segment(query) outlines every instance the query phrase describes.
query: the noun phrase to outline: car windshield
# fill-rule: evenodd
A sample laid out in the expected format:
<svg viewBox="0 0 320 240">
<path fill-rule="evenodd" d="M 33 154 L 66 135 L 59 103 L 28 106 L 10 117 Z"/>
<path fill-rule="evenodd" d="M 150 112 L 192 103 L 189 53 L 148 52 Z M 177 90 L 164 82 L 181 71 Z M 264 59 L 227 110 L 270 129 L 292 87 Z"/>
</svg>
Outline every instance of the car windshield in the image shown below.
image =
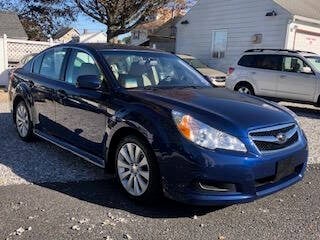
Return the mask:
<svg viewBox="0 0 320 240">
<path fill-rule="evenodd" d="M 115 77 L 124 88 L 131 89 L 142 88 L 147 89 L 187 87 L 211 87 L 210 83 L 199 73 L 181 59 L 173 55 L 165 53 L 160 53 L 148 51 L 126 51 L 119 50 L 113 51 L 107 50 L 101 52 L 109 65 Z"/>
<path fill-rule="evenodd" d="M 208 66 L 202 63 L 200 60 L 196 59 L 186 58 L 187 59 L 182 59 L 184 60 L 193 67 L 196 68 L 208 68 Z"/>
<path fill-rule="evenodd" d="M 306 57 L 317 70 L 318 71 L 320 72 L 320 56 L 309 56 L 311 57 Z"/>
</svg>

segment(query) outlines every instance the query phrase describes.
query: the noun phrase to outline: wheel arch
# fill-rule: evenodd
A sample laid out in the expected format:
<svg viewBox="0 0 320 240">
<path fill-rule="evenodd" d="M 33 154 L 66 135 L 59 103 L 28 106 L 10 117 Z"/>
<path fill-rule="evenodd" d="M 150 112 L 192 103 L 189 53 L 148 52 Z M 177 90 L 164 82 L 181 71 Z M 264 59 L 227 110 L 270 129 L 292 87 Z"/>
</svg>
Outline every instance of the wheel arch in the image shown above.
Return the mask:
<svg viewBox="0 0 320 240">
<path fill-rule="evenodd" d="M 142 140 L 151 147 L 151 144 L 149 138 L 146 134 L 135 128 L 129 126 L 125 126 L 116 130 L 110 137 L 110 141 L 107 141 L 106 152 L 106 159 L 105 167 L 107 172 L 114 173 L 115 171 L 115 161 L 116 148 L 119 143 L 124 137 L 133 135 L 137 137 Z"/>
<path fill-rule="evenodd" d="M 30 109 L 30 105 L 29 107 L 28 103 L 23 96 L 19 94 L 20 95 L 16 95 L 12 103 L 12 112 L 13 114 L 12 115 L 14 123 L 16 121 L 16 117 L 15 113 L 17 105 L 21 102 L 24 102 L 26 105 L 29 112 L 30 117 L 31 116 Z"/>
<path fill-rule="evenodd" d="M 245 80 L 243 80 L 239 81 L 236 85 L 235 84 L 234 91 L 237 91 L 239 87 L 239 86 L 243 86 L 245 85 L 251 88 L 252 89 L 254 94 L 256 93 L 256 90 L 253 84 Z"/>
</svg>

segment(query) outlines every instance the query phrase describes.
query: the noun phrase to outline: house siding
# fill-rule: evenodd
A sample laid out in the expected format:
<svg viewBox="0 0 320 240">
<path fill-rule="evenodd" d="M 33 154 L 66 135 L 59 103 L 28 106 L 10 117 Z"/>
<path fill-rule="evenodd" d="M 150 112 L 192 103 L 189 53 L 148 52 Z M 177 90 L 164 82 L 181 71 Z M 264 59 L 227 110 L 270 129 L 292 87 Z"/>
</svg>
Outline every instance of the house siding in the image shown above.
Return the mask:
<svg viewBox="0 0 320 240">
<path fill-rule="evenodd" d="M 176 49 L 178 53 L 190 54 L 200 59 L 209 65 L 219 70 L 226 71 L 235 61 L 242 52 L 248 49 L 255 48 L 284 48 L 285 45 L 288 22 L 291 16 L 288 12 L 271 0 L 200 0 L 190 11 L 187 15 L 183 17 L 177 25 L 177 36 Z M 225 30 L 228 32 L 227 49 L 225 57 L 221 59 L 216 59 L 211 56 L 212 34 L 213 30 Z M 252 43 L 251 39 L 254 34 L 263 34 L 262 43 L 258 44 Z M 276 17 L 265 17 L 266 13 L 274 10 L 278 13 Z M 181 23 L 186 20 L 190 23 L 181 25 Z"/>
</svg>

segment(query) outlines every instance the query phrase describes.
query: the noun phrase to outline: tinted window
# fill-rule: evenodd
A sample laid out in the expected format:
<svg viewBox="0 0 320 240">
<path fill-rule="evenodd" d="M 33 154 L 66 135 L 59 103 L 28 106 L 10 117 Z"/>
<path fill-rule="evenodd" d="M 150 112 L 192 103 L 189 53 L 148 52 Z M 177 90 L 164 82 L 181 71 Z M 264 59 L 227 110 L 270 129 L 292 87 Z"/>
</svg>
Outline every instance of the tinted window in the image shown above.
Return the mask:
<svg viewBox="0 0 320 240">
<path fill-rule="evenodd" d="M 28 72 L 31 72 L 32 68 L 31 69 L 32 65 L 32 61 L 30 61 L 26 63 L 23 67 L 24 70 Z"/>
<path fill-rule="evenodd" d="M 41 62 L 42 62 L 43 54 L 42 54 L 38 56 L 34 59 L 33 64 L 33 68 L 32 72 L 38 74 L 39 74 L 40 70 Z"/>
<path fill-rule="evenodd" d="M 45 53 L 41 66 L 40 70 L 40 74 L 51 79 L 58 80 L 60 79 L 60 75 L 63 62 L 66 51 L 65 49 L 54 49 Z"/>
<path fill-rule="evenodd" d="M 262 55 L 246 55 L 241 58 L 238 64 L 238 65 L 246 67 L 256 68 L 272 70 L 276 70 L 280 71 L 282 68 L 282 56 L 278 55 L 260 54 Z"/>
<path fill-rule="evenodd" d="M 303 72 L 303 68 L 308 66 L 306 64 L 302 59 L 295 57 L 290 57 L 288 56 L 283 58 L 283 71 L 290 72 L 298 73 Z"/>
<path fill-rule="evenodd" d="M 84 52 L 80 51 L 75 51 L 71 54 L 70 63 L 68 65 L 66 77 L 66 82 L 70 83 L 75 84 L 79 76 L 88 75 L 98 75 L 101 80 L 102 80 L 103 76 L 100 71 L 93 58 L 88 54 Z"/>
<path fill-rule="evenodd" d="M 246 67 L 256 67 L 256 55 L 246 55 L 244 56 L 239 60 L 238 65 Z"/>
</svg>

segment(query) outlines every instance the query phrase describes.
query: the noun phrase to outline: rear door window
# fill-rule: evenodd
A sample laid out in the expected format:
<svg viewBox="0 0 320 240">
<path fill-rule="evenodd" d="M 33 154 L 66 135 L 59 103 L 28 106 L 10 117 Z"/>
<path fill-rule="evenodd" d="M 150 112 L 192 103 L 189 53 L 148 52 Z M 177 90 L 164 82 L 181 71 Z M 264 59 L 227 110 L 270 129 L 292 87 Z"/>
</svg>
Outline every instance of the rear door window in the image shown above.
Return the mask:
<svg viewBox="0 0 320 240">
<path fill-rule="evenodd" d="M 39 74 L 42 61 L 43 57 L 43 54 L 41 54 L 36 57 L 35 58 L 33 61 L 33 65 L 32 72 L 36 74 Z"/>
<path fill-rule="evenodd" d="M 66 50 L 64 49 L 52 49 L 45 53 L 42 62 L 40 69 L 40 75 L 42 75 L 48 78 L 56 80 L 60 80 L 61 78 L 61 71 L 65 55 L 66 55 Z"/>
<path fill-rule="evenodd" d="M 259 55 L 246 55 L 241 58 L 238 64 L 238 65 L 246 67 L 271 70 L 281 71 L 282 69 L 282 56 L 278 55 L 266 54 L 261 54 Z"/>
</svg>

